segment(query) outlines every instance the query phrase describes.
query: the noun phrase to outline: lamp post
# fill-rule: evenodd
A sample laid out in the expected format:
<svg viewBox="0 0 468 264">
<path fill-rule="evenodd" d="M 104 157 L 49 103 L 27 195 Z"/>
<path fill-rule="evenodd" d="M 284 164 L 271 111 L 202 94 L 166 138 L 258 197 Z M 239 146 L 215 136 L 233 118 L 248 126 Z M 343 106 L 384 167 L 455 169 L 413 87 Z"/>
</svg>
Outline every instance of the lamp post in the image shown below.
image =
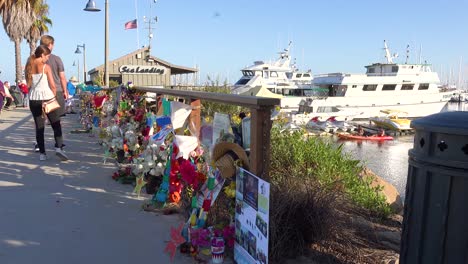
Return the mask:
<svg viewBox="0 0 468 264">
<path fill-rule="evenodd" d="M 109 32 L 108 25 L 109 16 L 108 7 L 109 5 L 108 0 L 105 0 L 105 61 L 104 65 L 105 83 L 105 87 L 109 87 L 109 64 L 108 57 L 109 49 L 108 30 Z M 84 11 L 97 12 L 102 11 L 96 7 L 96 5 L 95 1 L 91 0 L 89 0 L 85 8 L 83 9 Z"/>
<path fill-rule="evenodd" d="M 81 45 L 77 45 L 76 51 L 75 52 L 76 54 L 80 54 L 82 53 L 80 49 L 81 48 L 83 48 L 83 64 L 84 82 L 85 84 L 87 80 L 86 63 L 86 53 L 85 44 Z M 79 69 L 79 65 L 78 63 L 78 67 Z"/>
</svg>

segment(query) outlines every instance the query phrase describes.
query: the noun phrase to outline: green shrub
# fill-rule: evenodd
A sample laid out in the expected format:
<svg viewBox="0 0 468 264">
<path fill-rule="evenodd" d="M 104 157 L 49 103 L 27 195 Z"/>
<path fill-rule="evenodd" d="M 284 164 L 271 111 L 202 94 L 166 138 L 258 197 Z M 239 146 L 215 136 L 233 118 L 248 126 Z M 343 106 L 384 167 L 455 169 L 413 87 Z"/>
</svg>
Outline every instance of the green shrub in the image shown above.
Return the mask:
<svg viewBox="0 0 468 264">
<path fill-rule="evenodd" d="M 391 211 L 389 205 L 385 202 L 385 198 L 378 192 L 380 188 L 375 188 L 370 185 L 370 179 L 365 180 L 358 176 L 362 169 L 360 161 L 354 160 L 347 154 L 342 153 L 341 147 L 336 147 L 331 144 L 314 137 L 305 138 L 302 131 L 290 132 L 280 132 L 280 128 L 274 127 L 271 132 L 271 159 L 270 176 L 273 184 L 283 177 L 290 177 L 295 178 L 299 181 L 312 180 L 318 183 L 318 186 L 328 191 L 336 191 L 344 194 L 350 198 L 356 205 L 363 207 L 375 213 L 380 216 L 385 217 L 389 215 Z"/>
</svg>

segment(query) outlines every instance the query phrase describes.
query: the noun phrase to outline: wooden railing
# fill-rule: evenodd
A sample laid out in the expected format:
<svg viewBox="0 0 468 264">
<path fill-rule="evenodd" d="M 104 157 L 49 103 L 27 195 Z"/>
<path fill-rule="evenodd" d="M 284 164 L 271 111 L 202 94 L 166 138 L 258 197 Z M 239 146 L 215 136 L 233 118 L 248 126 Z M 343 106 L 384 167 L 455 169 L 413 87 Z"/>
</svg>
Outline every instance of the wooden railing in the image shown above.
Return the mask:
<svg viewBox="0 0 468 264">
<path fill-rule="evenodd" d="M 271 111 L 276 105 L 280 105 L 280 99 L 226 94 L 192 91 L 175 90 L 144 86 L 146 87 L 135 87 L 137 90 L 146 92 L 155 93 L 158 95 L 168 95 L 187 99 L 193 108 L 190 116 L 190 120 L 189 124 L 193 124 L 193 129 L 198 132 L 200 131 L 201 117 L 201 104 L 200 100 L 204 100 L 218 103 L 236 105 L 246 107 L 251 110 L 251 132 L 250 155 L 250 171 L 259 177 L 265 179 L 269 179 L 270 145 L 270 131 L 272 126 L 271 115 Z"/>
</svg>

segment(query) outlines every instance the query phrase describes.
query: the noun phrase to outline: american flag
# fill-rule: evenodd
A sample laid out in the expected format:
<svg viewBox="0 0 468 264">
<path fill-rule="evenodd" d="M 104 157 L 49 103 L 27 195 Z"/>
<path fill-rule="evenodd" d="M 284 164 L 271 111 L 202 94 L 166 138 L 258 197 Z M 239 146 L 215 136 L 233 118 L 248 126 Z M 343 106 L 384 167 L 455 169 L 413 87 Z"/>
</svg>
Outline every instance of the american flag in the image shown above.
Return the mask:
<svg viewBox="0 0 468 264">
<path fill-rule="evenodd" d="M 125 30 L 130 29 L 136 29 L 137 27 L 137 19 L 133 19 L 135 20 L 132 20 L 128 22 L 126 22 L 124 28 L 125 26 Z"/>
</svg>

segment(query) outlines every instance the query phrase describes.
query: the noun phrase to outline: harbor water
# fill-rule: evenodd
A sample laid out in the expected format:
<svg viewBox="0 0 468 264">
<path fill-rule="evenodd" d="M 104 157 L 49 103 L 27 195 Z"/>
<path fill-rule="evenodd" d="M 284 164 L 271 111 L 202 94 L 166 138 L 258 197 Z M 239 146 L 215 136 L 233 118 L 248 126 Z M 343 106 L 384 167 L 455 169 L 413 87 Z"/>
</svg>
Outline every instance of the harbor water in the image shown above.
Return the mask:
<svg viewBox="0 0 468 264">
<path fill-rule="evenodd" d="M 408 152 L 413 146 L 414 137 L 410 135 L 408 136 L 396 136 L 393 141 L 385 141 L 381 142 L 369 141 L 347 141 L 335 139 L 337 144 L 343 144 L 343 151 L 350 154 L 354 159 L 358 159 L 362 161 L 362 164 L 369 168 L 375 173 L 395 186 L 404 200 L 408 168 Z M 468 103 L 449 103 L 444 111 L 468 111 Z"/>
</svg>

